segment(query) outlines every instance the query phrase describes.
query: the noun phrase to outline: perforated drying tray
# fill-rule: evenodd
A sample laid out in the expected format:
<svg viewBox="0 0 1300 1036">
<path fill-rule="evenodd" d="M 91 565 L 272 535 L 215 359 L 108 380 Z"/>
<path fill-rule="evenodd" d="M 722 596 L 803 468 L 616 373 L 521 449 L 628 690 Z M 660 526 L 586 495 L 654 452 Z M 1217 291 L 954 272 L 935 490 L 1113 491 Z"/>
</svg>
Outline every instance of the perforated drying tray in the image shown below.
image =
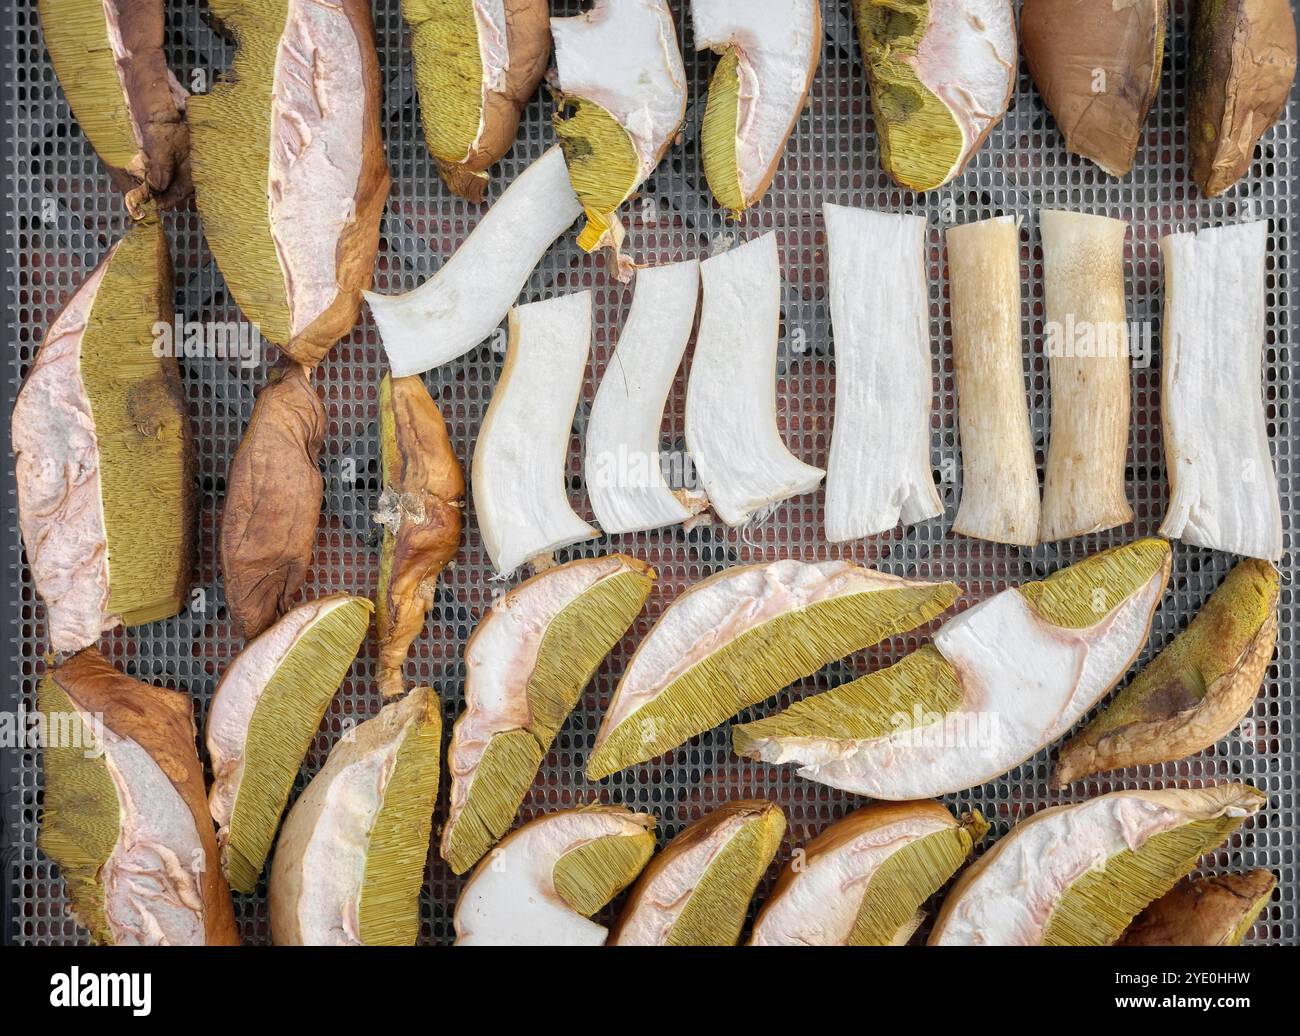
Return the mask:
<svg viewBox="0 0 1300 1036">
<path fill-rule="evenodd" d="M 712 205 L 700 166 L 698 135 L 712 55 L 695 56 L 683 3 L 674 3 L 691 89 L 682 137 L 627 211 L 631 255 L 652 264 L 694 257 L 775 228 L 784 267 L 784 323 L 779 366 L 779 409 L 786 438 L 797 456 L 824 465 L 832 414 L 833 378 L 821 204 L 826 201 L 925 215 L 930 224 L 930 287 L 936 404 L 931 453 L 946 508 L 945 517 L 839 549 L 823 541 L 820 492 L 791 501 L 762 525 L 739 533 L 717 525 L 600 539 L 563 556 L 625 550 L 653 562 L 661 576 L 640 621 L 604 665 L 560 734 L 522 810 L 525 817 L 599 797 L 656 813 L 663 840 L 717 805 L 737 797 L 771 797 L 791 821 L 779 859 L 862 800 L 731 755 L 725 725 L 656 760 L 592 785 L 581 772 L 604 706 L 633 645 L 672 598 L 693 582 L 729 565 L 781 557 L 845 557 L 895 573 L 960 581 L 972 601 L 1158 527 L 1168 494 L 1160 441 L 1158 364 L 1132 371 L 1133 425 L 1127 481 L 1136 525 L 1030 551 L 955 537 L 949 530 L 961 489 L 941 228 L 1006 212 L 1021 215 L 1026 373 L 1039 468 L 1046 446 L 1048 386 L 1041 350 L 1042 290 L 1036 211 L 1047 206 L 1107 214 L 1132 223 L 1127 265 L 1130 319 L 1159 326 L 1162 275 L 1156 240 L 1171 230 L 1260 217 L 1271 223 L 1265 384 L 1271 438 L 1286 509 L 1293 507 L 1297 445 L 1290 407 L 1297 374 L 1293 355 L 1297 101 L 1263 143 L 1248 178 L 1220 200 L 1204 201 L 1187 178 L 1185 1 L 1177 0 L 1160 90 L 1131 176 L 1119 183 L 1064 151 L 1060 135 L 1022 71 L 1011 110 L 959 180 L 923 197 L 896 189 L 880 170 L 858 46 L 845 0 L 824 0 L 825 42 L 820 70 L 771 192 L 738 226 Z M 4 382 L 6 416 L 51 317 L 126 225 L 123 207 L 65 105 L 43 46 L 33 0 L 5 5 L 13 158 L 6 213 L 13 276 Z M 1295 943 L 1297 934 L 1297 769 L 1293 563 L 1284 567 L 1280 645 L 1262 693 L 1242 729 L 1193 759 L 1092 781 L 1066 797 L 1048 791 L 1049 750 L 994 782 L 948 799 L 950 807 L 982 809 L 998 836 L 1034 809 L 1119 788 L 1248 779 L 1269 794 L 1268 809 L 1204 864 L 1214 870 L 1268 867 L 1280 876 L 1280 890 L 1250 937 L 1254 942 Z M 239 643 L 226 617 L 217 563 L 217 533 L 227 468 L 266 368 L 199 358 L 182 364 L 196 437 L 202 505 L 200 611 L 105 638 L 104 651 L 132 676 L 190 690 L 201 726 L 216 681 Z M 372 509 L 378 495 L 377 388 L 385 363 L 369 315 L 320 368 L 318 380 L 329 412 L 324 513 L 307 594 L 373 590 L 377 553 Z M 384 129 L 394 185 L 383 227 L 376 288 L 388 294 L 412 289 L 438 268 L 473 227 L 480 210 L 450 195 L 434 172 L 422 138 L 398 0 L 374 3 L 385 90 Z M 58 870 L 34 847 L 42 783 L 39 753 L 4 748 L 6 941 L 73 944 L 86 936 L 67 916 Z M 448 729 L 461 709 L 461 646 L 503 582 L 494 581 L 471 513 L 460 559 L 445 577 L 407 678 L 439 688 Z M 523 293 L 529 301 L 582 288 L 594 289 L 595 342 L 569 464 L 572 497 L 584 513 L 580 452 L 587 409 L 632 296 L 567 237 L 548 252 Z M 0 621 L 0 651 L 17 675 L 3 683 L 5 697 L 32 710 L 45 647 L 42 611 L 23 562 L 13 505 L 12 462 L 5 451 L 4 615 Z M 502 359 L 487 345 L 424 377 L 445 415 L 457 454 L 467 461 Z M 170 218 L 178 312 L 187 320 L 239 320 L 191 210 Z M 1178 545 L 1170 586 L 1149 642 L 1154 652 L 1182 627 L 1232 565 L 1230 557 Z M 168 30 L 170 60 L 183 82 L 227 67 L 233 50 L 205 24 L 206 3 L 170 3 Z M 303 769 L 314 774 L 344 727 L 377 712 L 373 650 L 368 644 L 329 711 Z M 902 656 L 925 640 L 924 629 L 838 663 L 742 716 L 753 718 Z M 540 94 L 529 104 L 515 148 L 497 170 L 493 196 L 553 141 L 550 99 Z M 421 942 L 446 943 L 461 881 L 434 858 L 421 901 Z M 235 897 L 244 942 L 269 941 L 264 894 Z M 664 450 L 681 450 L 684 381 L 680 376 L 669 403 Z M 577 13 L 578 0 L 563 0 L 552 13 Z"/>
</svg>

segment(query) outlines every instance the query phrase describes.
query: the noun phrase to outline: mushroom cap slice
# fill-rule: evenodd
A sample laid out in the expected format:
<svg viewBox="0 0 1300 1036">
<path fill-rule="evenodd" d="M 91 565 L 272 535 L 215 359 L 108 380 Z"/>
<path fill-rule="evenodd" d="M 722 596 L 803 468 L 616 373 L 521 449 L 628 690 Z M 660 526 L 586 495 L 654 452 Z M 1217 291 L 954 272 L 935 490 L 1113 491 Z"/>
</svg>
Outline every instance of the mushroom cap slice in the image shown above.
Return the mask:
<svg viewBox="0 0 1300 1036">
<path fill-rule="evenodd" d="M 546 814 L 523 825 L 502 840 L 490 858 L 480 864 L 462 890 L 455 912 L 456 945 L 604 945 L 608 929 L 589 919 L 635 879 L 655 851 L 654 817 L 632 812 L 620 806 L 595 806 Z"/>
<path fill-rule="evenodd" d="M 775 764 L 796 763 L 799 776 L 879 799 L 904 800 L 932 797 L 975 787 L 1009 770 L 1066 733 L 1097 701 L 1116 685 L 1143 648 L 1171 569 L 1171 551 L 1165 540 L 1147 539 L 1099 553 L 1037 582 L 997 594 L 944 623 L 929 644 L 893 666 L 802 701 L 775 716 L 733 727 L 733 748 L 738 754 Z"/>
<path fill-rule="evenodd" d="M 738 941 L 751 898 L 780 845 L 787 824 L 780 807 L 763 799 L 730 802 L 684 828 L 648 865 L 633 888 L 618 923 L 612 928 L 607 945 L 732 946 Z"/>
<path fill-rule="evenodd" d="M 1044 809 L 1018 824 L 962 875 L 945 900 L 930 939 L 930 945 L 1109 945 L 1118 940 L 1135 916 L 1151 902 L 1165 894 L 1207 852 L 1220 845 L 1267 801 L 1259 790 L 1244 784 L 1226 784 L 1193 790 L 1119 791 L 1081 803 Z"/>
<path fill-rule="evenodd" d="M 951 605 L 961 591 L 955 584 L 908 580 L 841 561 L 810 563 L 790 559 L 728 569 L 696 584 L 671 603 L 641 643 L 618 684 L 598 732 L 587 767 L 588 777 L 595 780 L 667 751 L 838 658 L 925 623 Z"/>
<path fill-rule="evenodd" d="M 1268 903 L 1277 884 L 1276 875 L 1263 869 L 1249 872 L 1182 880 L 1169 892 L 1148 906 L 1125 932 L 1117 945 L 1130 946 L 1236 946 L 1241 944 Z"/>
<path fill-rule="evenodd" d="M 37 687 L 38 710 L 45 719 L 44 795 L 38 846 L 58 864 L 67 888 L 73 914 L 97 943 L 121 945 L 238 945 L 239 938 L 229 891 L 219 865 L 215 834 L 204 803 L 203 772 L 194 744 L 193 706 L 187 694 L 141 683 L 120 672 L 91 647 L 48 672 Z"/>
<path fill-rule="evenodd" d="M 956 178 L 1006 111 L 1014 87 L 1017 67 L 1015 14 L 1011 0 L 854 0 L 853 5 L 885 172 L 899 185 L 918 191 L 932 190 Z"/>
<path fill-rule="evenodd" d="M 826 828 L 783 870 L 755 922 L 750 945 L 897 945 L 906 943 L 921 921 L 920 906 L 951 878 L 989 827 L 977 811 L 958 820 L 936 802 L 923 801 L 898 804 L 873 804 L 859 809 Z"/>
<path fill-rule="evenodd" d="M 1057 789 L 1101 771 L 1182 759 L 1213 744 L 1236 727 L 1254 702 L 1269 665 L 1277 639 L 1280 574 L 1271 564 L 1251 558 L 1237 565 L 1187 626 L 1100 714 L 1062 748 L 1051 782 Z"/>
<path fill-rule="evenodd" d="M 246 646 L 221 677 L 209 708 L 205 736 L 214 778 L 208 796 L 209 810 L 217 825 L 222 869 L 235 891 L 254 893 L 298 771 L 326 710 L 347 673 L 369 627 L 372 604 L 364 598 L 337 594 L 298 606 Z"/>
<path fill-rule="evenodd" d="M 270 874 L 268 901 L 273 941 L 278 945 L 413 945 L 419 930 L 419 894 L 423 882 L 439 782 L 441 730 L 440 703 L 435 691 L 421 686 L 344 735 L 288 813 L 278 839 Z"/>
<path fill-rule="evenodd" d="M 448 767 L 453 781 L 440 852 L 457 874 L 468 870 L 510 826 L 559 730 L 600 663 L 628 629 L 641 608 L 656 576 L 652 567 L 623 554 L 571 561 L 536 575 L 497 599 L 471 636 L 465 650 L 465 710 L 455 724 L 448 753 Z"/>
<path fill-rule="evenodd" d="M 717 202 L 736 213 L 757 203 L 770 186 L 787 142 L 804 105 L 819 63 L 822 41 L 820 0 L 748 0 L 743 5 L 724 0 L 691 0 L 691 10 L 696 50 L 711 49 L 722 56 L 710 80 L 701 137 L 701 152 L 706 178 Z"/>
</svg>

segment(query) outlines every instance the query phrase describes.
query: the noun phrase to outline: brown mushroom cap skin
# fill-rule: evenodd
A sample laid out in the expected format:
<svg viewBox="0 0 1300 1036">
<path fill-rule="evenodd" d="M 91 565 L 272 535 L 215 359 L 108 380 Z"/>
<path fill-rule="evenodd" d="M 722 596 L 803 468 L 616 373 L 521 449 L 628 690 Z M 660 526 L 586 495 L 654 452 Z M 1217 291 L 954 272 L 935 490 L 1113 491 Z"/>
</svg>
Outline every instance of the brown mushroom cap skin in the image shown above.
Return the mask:
<svg viewBox="0 0 1300 1036">
<path fill-rule="evenodd" d="M 1239 945 L 1271 897 L 1278 880 L 1273 873 L 1262 869 L 1249 872 L 1180 881 L 1169 893 L 1146 908 L 1135 920 L 1117 944 L 1121 946 L 1218 946 Z"/>
</svg>

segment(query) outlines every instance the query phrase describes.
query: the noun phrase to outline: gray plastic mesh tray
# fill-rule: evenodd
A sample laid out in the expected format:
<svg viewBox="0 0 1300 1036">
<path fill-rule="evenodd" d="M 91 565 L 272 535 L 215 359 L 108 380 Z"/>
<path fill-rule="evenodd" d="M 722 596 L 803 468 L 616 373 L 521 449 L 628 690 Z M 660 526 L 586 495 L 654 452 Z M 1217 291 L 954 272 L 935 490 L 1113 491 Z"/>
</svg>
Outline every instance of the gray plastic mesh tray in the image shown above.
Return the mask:
<svg viewBox="0 0 1300 1036">
<path fill-rule="evenodd" d="M 1160 235 L 1171 230 L 1258 217 L 1272 221 L 1265 379 L 1270 434 L 1286 509 L 1294 504 L 1297 439 L 1290 408 L 1297 374 L 1294 352 L 1297 152 L 1296 101 L 1263 143 L 1248 178 L 1218 201 L 1203 200 L 1188 179 L 1184 128 L 1187 2 L 1176 0 L 1160 90 L 1131 176 L 1119 183 L 1064 151 L 1059 134 L 1023 71 L 1008 115 L 955 184 L 922 197 L 900 191 L 880 171 L 863 70 L 846 1 L 824 0 L 825 42 L 820 71 L 771 192 L 738 224 L 728 222 L 707 195 L 697 140 L 712 55 L 695 56 L 684 3 L 674 3 L 692 92 L 681 139 L 627 210 L 630 253 L 654 264 L 696 256 L 775 228 L 785 269 L 779 408 L 786 439 L 798 457 L 825 464 L 834 380 L 820 206 L 824 200 L 927 216 L 930 227 L 930 286 L 936 408 L 931 452 L 946 507 L 945 517 L 838 549 L 823 542 L 820 493 L 794 500 L 758 527 L 739 532 L 716 525 L 601 539 L 564 556 L 624 550 L 657 565 L 661 577 L 635 630 L 613 653 L 564 727 L 523 808 L 524 817 L 602 797 L 656 813 L 664 839 L 718 804 L 739 796 L 771 797 L 791 821 L 781 857 L 858 803 L 853 797 L 730 755 L 725 725 L 656 760 L 592 785 L 581 771 L 604 705 L 633 645 L 676 593 L 726 565 L 780 557 L 848 557 L 896 573 L 957 580 L 967 588 L 966 603 L 1157 527 L 1167 499 L 1159 420 Z M 1134 408 L 1128 483 L 1136 525 L 1031 551 L 980 543 L 948 532 L 961 492 L 941 228 L 1005 212 L 1022 215 L 1024 359 L 1040 469 L 1046 444 L 1047 380 L 1039 345 L 1043 302 L 1036 211 L 1044 206 L 1105 213 L 1133 224 L 1127 258 L 1130 317 L 1156 329 L 1156 363 L 1132 372 Z M 64 103 L 43 45 L 33 0 L 5 4 L 12 158 L 6 200 L 9 255 L 16 268 L 6 317 L 5 417 L 54 312 L 125 226 L 124 208 Z M 1253 943 L 1297 942 L 1297 761 L 1293 563 L 1285 566 L 1278 651 L 1262 693 L 1243 728 L 1193 759 L 1088 782 L 1085 795 L 1121 788 L 1249 779 L 1270 796 L 1267 811 L 1204 864 L 1212 870 L 1270 867 L 1281 888 L 1250 936 Z M 184 381 L 197 439 L 202 501 L 200 608 L 182 617 L 105 637 L 106 654 L 133 676 L 190 690 L 202 719 L 215 684 L 238 644 L 226 617 L 217 564 L 217 532 L 228 465 L 266 367 L 201 359 L 184 362 Z M 329 412 L 324 513 L 307 594 L 372 591 L 376 568 L 377 386 L 385 364 L 368 315 L 320 368 L 318 381 Z M 398 0 L 374 3 L 385 90 L 384 131 L 394 180 L 378 263 L 377 289 L 388 294 L 416 287 L 451 254 L 475 223 L 479 210 L 450 195 L 434 171 L 422 139 Z M 34 846 L 42 780 L 38 753 L 4 748 L 6 942 L 75 943 L 86 937 L 67 916 L 58 871 Z M 471 513 L 461 556 L 445 578 L 407 678 L 440 689 L 448 728 L 461 709 L 461 647 L 502 583 L 494 581 Z M 594 291 L 596 340 L 568 469 L 576 505 L 589 515 L 580 480 L 580 449 L 588 406 L 632 296 L 568 236 L 549 251 L 523 293 L 527 301 L 589 287 Z M 44 662 L 43 613 L 24 565 L 13 510 L 12 462 L 5 451 L 4 607 L 0 651 L 17 676 L 3 690 L 30 710 Z M 502 361 L 489 343 L 424 378 L 446 417 L 458 456 L 467 460 Z M 189 321 L 240 319 L 203 240 L 198 216 L 190 210 L 170 218 L 178 312 Z M 1048 792 L 1049 751 L 998 780 L 951 798 L 948 805 L 981 808 L 1000 837 L 1017 818 L 1061 798 Z M 1232 565 L 1225 555 L 1177 546 L 1172 580 L 1150 641 L 1154 651 L 1180 629 Z M 233 50 L 206 24 L 206 3 L 171 3 L 167 47 L 179 78 L 212 77 L 229 64 Z M 303 769 L 315 773 L 344 726 L 378 711 L 372 648 L 366 647 L 332 706 Z M 900 657 L 924 640 L 924 629 L 843 661 L 745 714 L 751 718 Z M 541 93 L 530 102 L 515 148 L 498 169 L 494 194 L 553 141 L 550 98 Z M 461 882 L 434 858 L 422 898 L 422 943 L 446 943 Z M 270 941 L 264 895 L 235 897 L 243 938 L 250 944 Z M 681 450 L 684 380 L 669 401 L 664 450 Z M 578 0 L 562 0 L 552 13 L 577 13 Z"/>
</svg>

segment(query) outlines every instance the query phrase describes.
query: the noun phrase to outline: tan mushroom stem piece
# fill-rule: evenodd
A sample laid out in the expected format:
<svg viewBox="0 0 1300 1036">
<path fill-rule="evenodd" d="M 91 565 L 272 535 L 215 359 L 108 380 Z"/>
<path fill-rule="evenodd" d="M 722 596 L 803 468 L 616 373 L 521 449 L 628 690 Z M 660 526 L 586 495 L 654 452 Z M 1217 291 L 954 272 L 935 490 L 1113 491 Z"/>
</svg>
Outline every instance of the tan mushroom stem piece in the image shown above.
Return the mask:
<svg viewBox="0 0 1300 1036">
<path fill-rule="evenodd" d="M 1127 930 L 1117 945 L 1126 946 L 1238 946 L 1248 936 L 1256 920 L 1268 904 L 1277 885 L 1277 877 L 1269 871 L 1260 869 L 1249 872 L 1183 880 L 1168 893 L 1145 909 Z"/>
</svg>

